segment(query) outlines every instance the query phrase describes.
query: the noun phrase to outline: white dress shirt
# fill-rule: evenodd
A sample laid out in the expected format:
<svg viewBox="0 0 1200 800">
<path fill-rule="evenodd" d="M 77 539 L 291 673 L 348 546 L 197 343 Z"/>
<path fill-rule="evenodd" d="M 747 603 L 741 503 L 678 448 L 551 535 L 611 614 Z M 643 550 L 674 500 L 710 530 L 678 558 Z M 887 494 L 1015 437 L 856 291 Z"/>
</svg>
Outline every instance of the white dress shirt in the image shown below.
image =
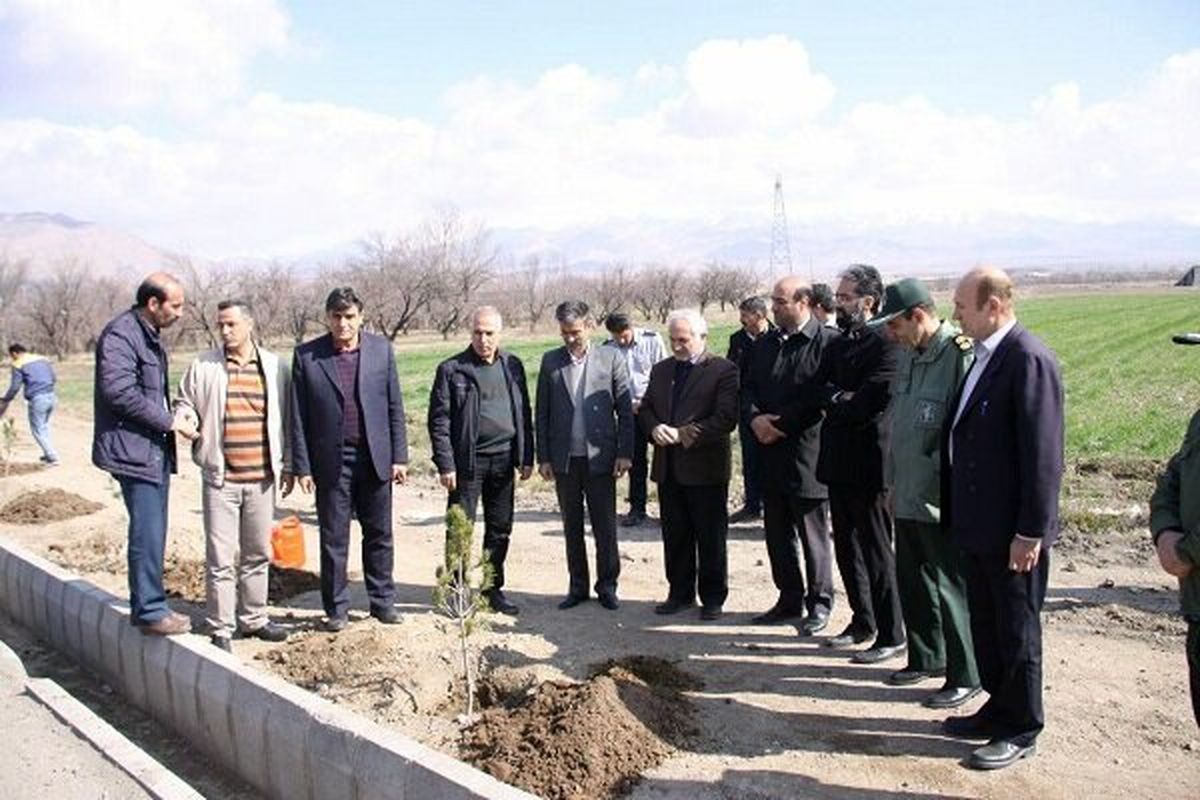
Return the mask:
<svg viewBox="0 0 1200 800">
<path fill-rule="evenodd" d="M 968 403 L 980 378 L 987 366 L 992 355 L 1000 343 L 1016 324 L 1017 320 L 1014 317 L 981 342 L 977 341 L 974 345 L 975 359 L 965 379 L 959 402 L 951 429 L 957 426 L 959 419 Z M 953 434 L 949 441 L 949 461 L 953 465 Z"/>
</svg>

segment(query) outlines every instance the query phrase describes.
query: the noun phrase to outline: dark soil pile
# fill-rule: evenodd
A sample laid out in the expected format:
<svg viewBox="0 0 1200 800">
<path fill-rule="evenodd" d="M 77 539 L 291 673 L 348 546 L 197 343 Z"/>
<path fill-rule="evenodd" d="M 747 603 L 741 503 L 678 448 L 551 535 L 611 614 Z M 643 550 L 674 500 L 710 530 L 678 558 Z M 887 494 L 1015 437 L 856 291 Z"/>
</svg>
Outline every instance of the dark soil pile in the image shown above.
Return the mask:
<svg viewBox="0 0 1200 800">
<path fill-rule="evenodd" d="M 318 575 L 308 571 L 289 568 L 279 567 L 272 565 L 269 572 L 268 601 L 273 604 L 278 604 L 297 595 L 312 591 L 320 590 L 320 580 Z"/>
<path fill-rule="evenodd" d="M 42 463 L 18 462 L 7 463 L 0 459 L 0 478 L 20 476 L 34 473 L 42 471 L 45 467 Z"/>
<path fill-rule="evenodd" d="M 485 710 L 476 724 L 463 733 L 462 752 L 468 761 L 499 779 L 550 800 L 614 797 L 629 790 L 644 772 L 662 763 L 674 750 L 696 734 L 692 707 L 680 691 L 698 686 L 698 681 L 662 659 L 639 656 L 605 663 L 591 679 L 579 685 L 545 681 L 514 707 L 496 707 Z"/>
<path fill-rule="evenodd" d="M 181 558 L 173 554 L 168 554 L 164 561 L 163 583 L 166 595 L 196 604 L 206 603 L 205 578 L 205 562 L 198 560 Z"/>
<path fill-rule="evenodd" d="M 102 509 L 103 504 L 92 501 L 75 494 L 55 488 L 21 494 L 0 509 L 0 521 L 27 525 L 42 524 L 61 521 L 93 513 Z"/>
</svg>

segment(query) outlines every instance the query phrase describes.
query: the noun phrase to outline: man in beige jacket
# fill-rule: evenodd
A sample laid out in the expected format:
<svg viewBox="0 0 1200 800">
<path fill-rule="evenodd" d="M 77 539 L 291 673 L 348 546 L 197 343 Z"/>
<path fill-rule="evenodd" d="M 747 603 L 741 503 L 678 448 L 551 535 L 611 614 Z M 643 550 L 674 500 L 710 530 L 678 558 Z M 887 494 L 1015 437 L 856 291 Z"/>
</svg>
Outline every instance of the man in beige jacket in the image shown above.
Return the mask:
<svg viewBox="0 0 1200 800">
<path fill-rule="evenodd" d="M 208 621 L 213 644 L 229 652 L 234 631 L 269 641 L 283 641 L 289 634 L 285 628 L 269 621 L 266 613 L 271 528 L 274 515 L 276 483 L 289 484 L 283 468 L 287 461 L 286 417 L 288 412 L 290 370 L 276 355 L 256 346 L 252 339 L 253 323 L 251 307 L 242 300 L 223 300 L 218 306 L 217 324 L 224 346 L 198 355 L 181 380 L 175 415 L 194 426 L 198 435 L 192 442 L 192 458 L 202 471 L 202 503 L 206 542 L 206 589 Z"/>
</svg>

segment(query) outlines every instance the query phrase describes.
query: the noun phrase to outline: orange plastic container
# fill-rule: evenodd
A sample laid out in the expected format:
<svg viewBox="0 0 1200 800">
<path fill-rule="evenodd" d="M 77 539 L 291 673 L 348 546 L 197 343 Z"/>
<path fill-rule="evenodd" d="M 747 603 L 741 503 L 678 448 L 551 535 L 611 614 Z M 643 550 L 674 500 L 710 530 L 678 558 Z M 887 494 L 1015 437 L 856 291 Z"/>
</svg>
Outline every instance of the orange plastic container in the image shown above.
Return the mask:
<svg viewBox="0 0 1200 800">
<path fill-rule="evenodd" d="M 271 535 L 272 555 L 272 563 L 278 567 L 300 569 L 304 567 L 306 559 L 303 527 L 297 515 L 291 515 L 273 527 Z"/>
</svg>

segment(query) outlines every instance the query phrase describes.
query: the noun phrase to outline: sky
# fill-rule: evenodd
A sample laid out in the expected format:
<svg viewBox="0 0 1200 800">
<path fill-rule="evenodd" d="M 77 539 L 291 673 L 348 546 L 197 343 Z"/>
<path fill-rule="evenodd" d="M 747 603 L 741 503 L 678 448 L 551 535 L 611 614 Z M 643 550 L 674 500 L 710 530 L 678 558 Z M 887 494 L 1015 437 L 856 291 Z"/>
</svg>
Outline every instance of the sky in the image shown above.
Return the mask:
<svg viewBox="0 0 1200 800">
<path fill-rule="evenodd" d="M 1050 224 L 1200 227 L 1200 1 L 1122 2 L 701 2 L 287 2 L 259 0 L 0 0 L 0 212 L 47 211 L 105 223 L 166 247 L 207 257 L 289 257 L 341 245 L 372 231 L 401 232 L 446 205 L 492 227 L 556 233 L 643 221 L 672 226 L 770 226 L 773 176 L 783 176 L 790 219 L 801 225 L 857 231 Z"/>
</svg>

